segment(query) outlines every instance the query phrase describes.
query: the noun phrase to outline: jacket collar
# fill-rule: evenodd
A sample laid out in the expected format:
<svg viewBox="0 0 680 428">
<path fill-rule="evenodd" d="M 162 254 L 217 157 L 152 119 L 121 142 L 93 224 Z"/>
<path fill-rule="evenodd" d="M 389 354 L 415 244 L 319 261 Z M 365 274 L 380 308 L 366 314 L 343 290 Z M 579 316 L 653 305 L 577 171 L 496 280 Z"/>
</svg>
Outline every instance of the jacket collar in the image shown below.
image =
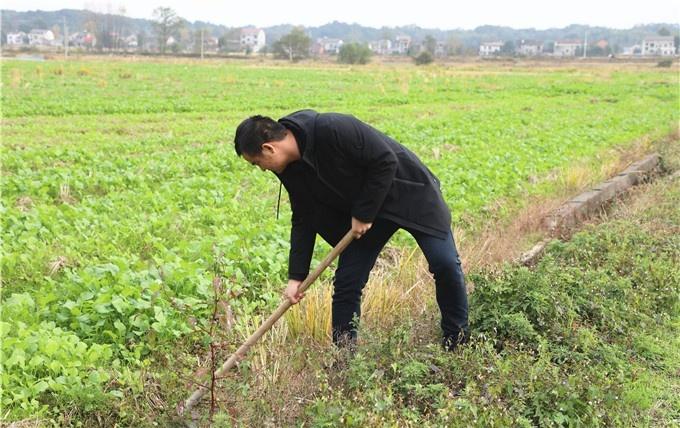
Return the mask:
<svg viewBox="0 0 680 428">
<path fill-rule="evenodd" d="M 309 164 L 315 169 L 317 169 L 315 158 L 315 145 L 314 136 L 316 119 L 319 113 L 310 109 L 296 111 L 278 120 L 279 122 L 293 131 L 297 138 L 304 137 L 304 149 L 301 154 L 302 160 Z"/>
</svg>

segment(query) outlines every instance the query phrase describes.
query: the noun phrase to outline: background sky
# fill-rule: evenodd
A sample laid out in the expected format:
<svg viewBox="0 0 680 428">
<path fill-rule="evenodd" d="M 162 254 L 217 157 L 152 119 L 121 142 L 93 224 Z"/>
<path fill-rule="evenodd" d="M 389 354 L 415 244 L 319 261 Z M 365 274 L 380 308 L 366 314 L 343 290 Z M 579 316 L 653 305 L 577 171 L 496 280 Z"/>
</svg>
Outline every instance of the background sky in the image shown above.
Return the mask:
<svg viewBox="0 0 680 428">
<path fill-rule="evenodd" d="M 572 24 L 581 24 L 614 28 L 629 28 L 638 24 L 661 23 L 680 24 L 680 0 L 648 0 L 642 1 L 608 0 L 569 0 L 555 1 L 525 0 L 493 1 L 475 0 L 463 2 L 426 0 L 403 1 L 338 0 L 333 2 L 314 0 L 257 0 L 253 1 L 205 0 L 109 0 L 3 0 L 1 8 L 20 11 L 35 10 L 88 9 L 100 12 L 121 13 L 129 17 L 150 19 L 155 8 L 159 6 L 171 7 L 182 17 L 192 22 L 198 20 L 229 26 L 255 25 L 263 27 L 281 24 L 317 26 L 334 21 L 359 24 L 372 27 L 414 25 L 426 28 L 453 29 L 471 29 L 481 25 L 498 25 L 516 28 L 534 28 L 538 29 L 559 28 Z"/>
</svg>

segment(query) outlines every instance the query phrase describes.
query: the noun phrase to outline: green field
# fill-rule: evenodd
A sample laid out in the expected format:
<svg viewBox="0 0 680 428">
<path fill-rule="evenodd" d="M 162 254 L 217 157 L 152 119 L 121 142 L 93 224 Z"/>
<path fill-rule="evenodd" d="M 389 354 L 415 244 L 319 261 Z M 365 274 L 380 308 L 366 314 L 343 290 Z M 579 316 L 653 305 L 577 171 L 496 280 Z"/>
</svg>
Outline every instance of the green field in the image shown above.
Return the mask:
<svg viewBox="0 0 680 428">
<path fill-rule="evenodd" d="M 678 69 L 603 66 L 547 68 L 482 65 L 435 66 L 375 65 L 364 67 L 316 66 L 247 63 L 143 62 L 113 60 L 27 62 L 4 60 L 2 66 L 2 394 L 2 419 L 15 420 L 33 415 L 57 419 L 75 405 L 78 418 L 105 413 L 126 424 L 135 419 L 119 404 L 149 396 L 145 376 L 162 385 L 170 366 L 169 353 L 179 360 L 207 342 L 194 325 L 207 324 L 215 275 L 222 277 L 237 324 L 243 330 L 253 316 L 264 314 L 277 305 L 287 266 L 289 210 L 284 200 L 281 218 L 275 219 L 278 181 L 236 157 L 231 143 L 235 126 L 250 114 L 278 116 L 303 108 L 351 113 L 412 148 L 441 179 L 444 196 L 453 212 L 454 228 L 469 228 L 485 221 L 489 207 L 498 200 L 521 201 L 529 194 L 550 191 L 549 177 L 573 165 L 594 162 L 608 149 L 627 146 L 640 139 L 655 139 L 669 133 L 679 120 Z M 161 389 L 160 396 L 182 396 L 182 392 Z"/>
</svg>

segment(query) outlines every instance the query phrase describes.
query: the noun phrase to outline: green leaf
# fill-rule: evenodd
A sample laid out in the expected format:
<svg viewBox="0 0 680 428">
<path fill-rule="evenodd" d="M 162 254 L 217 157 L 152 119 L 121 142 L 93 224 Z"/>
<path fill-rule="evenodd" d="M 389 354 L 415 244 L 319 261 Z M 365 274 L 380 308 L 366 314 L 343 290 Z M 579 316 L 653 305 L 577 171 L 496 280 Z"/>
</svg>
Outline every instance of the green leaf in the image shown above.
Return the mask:
<svg viewBox="0 0 680 428">
<path fill-rule="evenodd" d="M 127 302 L 119 296 L 115 295 L 112 299 L 111 303 L 118 313 L 123 314 L 125 313 L 125 310 L 128 306 Z"/>
<path fill-rule="evenodd" d="M 155 318 L 161 325 L 165 325 L 166 323 L 166 317 L 162 309 L 158 307 L 154 307 L 155 317 Z"/>
</svg>

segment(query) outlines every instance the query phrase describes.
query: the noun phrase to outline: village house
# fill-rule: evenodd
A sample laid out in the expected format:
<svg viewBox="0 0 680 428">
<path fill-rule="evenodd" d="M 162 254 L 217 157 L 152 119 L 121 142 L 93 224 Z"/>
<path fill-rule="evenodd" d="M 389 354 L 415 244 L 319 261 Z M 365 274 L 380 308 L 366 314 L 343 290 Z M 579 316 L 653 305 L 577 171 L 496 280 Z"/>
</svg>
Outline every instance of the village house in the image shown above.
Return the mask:
<svg viewBox="0 0 680 428">
<path fill-rule="evenodd" d="M 49 30 L 39 29 L 33 29 L 28 35 L 29 45 L 34 46 L 50 46 L 54 44 L 55 38 L 53 32 Z"/>
<path fill-rule="evenodd" d="M 671 56 L 675 54 L 675 47 L 674 38 L 671 36 L 666 37 L 659 36 L 655 37 L 651 37 L 643 39 L 641 49 L 641 54 L 644 56 Z"/>
<path fill-rule="evenodd" d="M 122 47 L 127 48 L 135 50 L 139 47 L 138 39 L 137 35 L 131 35 L 129 36 L 121 38 L 122 42 Z"/>
<path fill-rule="evenodd" d="M 395 39 L 395 43 L 393 44 L 392 51 L 393 54 L 404 55 L 408 53 L 411 46 L 412 41 L 410 36 L 397 36 Z"/>
<path fill-rule="evenodd" d="M 24 32 L 18 32 L 16 33 L 8 33 L 6 37 L 6 41 L 7 45 L 14 46 L 19 46 L 27 44 L 28 40 L 27 34 Z"/>
<path fill-rule="evenodd" d="M 218 37 L 210 36 L 205 38 L 204 43 L 204 50 L 207 52 L 217 52 L 219 48 L 219 41 Z"/>
<path fill-rule="evenodd" d="M 344 42 L 340 39 L 335 39 L 324 37 L 323 38 L 316 40 L 320 47 L 320 54 L 328 54 L 335 55 L 339 53 L 340 49 Z"/>
<path fill-rule="evenodd" d="M 374 53 L 378 55 L 389 55 L 392 51 L 392 41 L 388 39 L 380 39 L 382 40 L 373 41 L 369 43 L 369 49 Z"/>
<path fill-rule="evenodd" d="M 602 39 L 595 43 L 595 46 L 603 50 L 606 50 L 609 46 L 609 44 L 607 40 Z"/>
<path fill-rule="evenodd" d="M 554 45 L 553 56 L 562 57 L 566 57 L 575 56 L 579 48 L 582 48 L 582 42 L 578 41 L 572 41 L 567 40 L 563 41 L 556 41 Z"/>
<path fill-rule="evenodd" d="M 488 42 L 480 44 L 479 53 L 480 56 L 485 57 L 499 54 L 504 44 L 502 41 L 497 41 L 495 42 Z"/>
<path fill-rule="evenodd" d="M 86 32 L 78 32 L 70 35 L 69 40 L 69 45 L 76 48 L 93 48 L 96 44 L 96 39 L 94 35 L 90 33 Z"/>
<path fill-rule="evenodd" d="M 446 43 L 439 41 L 437 41 L 434 54 L 438 57 L 445 57 L 448 53 L 448 51 Z"/>
<path fill-rule="evenodd" d="M 249 50 L 252 52 L 258 52 L 264 48 L 266 44 L 266 39 L 265 32 L 261 29 L 250 27 L 241 29 L 240 37 L 240 45 L 243 50 Z"/>
<path fill-rule="evenodd" d="M 543 47 L 541 43 L 533 41 L 521 40 L 517 46 L 516 51 L 518 55 L 525 56 L 536 56 L 541 54 L 543 50 Z"/>
</svg>

